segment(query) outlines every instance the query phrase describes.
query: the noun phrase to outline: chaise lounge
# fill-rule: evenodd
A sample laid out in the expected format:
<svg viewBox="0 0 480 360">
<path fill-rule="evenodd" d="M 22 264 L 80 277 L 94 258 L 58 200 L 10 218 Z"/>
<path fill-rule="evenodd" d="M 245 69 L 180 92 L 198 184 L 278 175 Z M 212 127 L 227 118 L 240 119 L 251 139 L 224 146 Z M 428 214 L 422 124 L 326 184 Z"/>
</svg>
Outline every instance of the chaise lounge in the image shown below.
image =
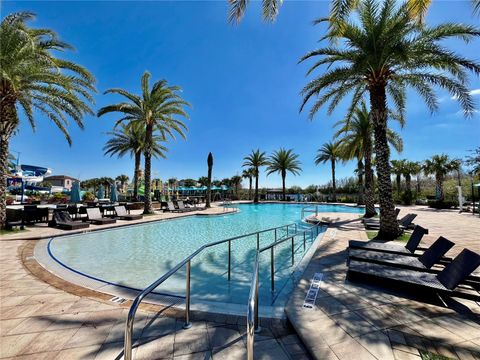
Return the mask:
<svg viewBox="0 0 480 360">
<path fill-rule="evenodd" d="M 70 215 L 67 211 L 54 211 L 53 215 L 53 219 L 49 224 L 49 226 L 51 226 L 59 228 L 65 230 L 74 230 L 86 228 L 90 227 L 88 223 L 77 222 L 73 221 Z"/>
<path fill-rule="evenodd" d="M 139 214 L 138 215 L 130 214 L 127 213 L 125 206 L 115 206 L 114 209 L 116 214 L 116 218 L 123 220 L 135 220 L 142 219 L 143 217 L 143 215 Z"/>
<path fill-rule="evenodd" d="M 416 214 L 411 213 L 406 215 L 402 218 L 398 220 L 399 226 L 403 229 L 407 229 L 413 226 L 413 221 L 417 216 L 417 214 Z M 364 224 L 366 229 L 373 229 L 375 230 L 380 228 L 380 224 L 379 220 L 367 219 L 365 219 Z"/>
<path fill-rule="evenodd" d="M 99 208 L 95 207 L 97 208 L 87 208 L 86 210 L 87 216 L 86 221 L 98 225 L 102 225 L 116 223 L 116 220 L 114 219 L 107 218 L 103 218 Z"/>
</svg>

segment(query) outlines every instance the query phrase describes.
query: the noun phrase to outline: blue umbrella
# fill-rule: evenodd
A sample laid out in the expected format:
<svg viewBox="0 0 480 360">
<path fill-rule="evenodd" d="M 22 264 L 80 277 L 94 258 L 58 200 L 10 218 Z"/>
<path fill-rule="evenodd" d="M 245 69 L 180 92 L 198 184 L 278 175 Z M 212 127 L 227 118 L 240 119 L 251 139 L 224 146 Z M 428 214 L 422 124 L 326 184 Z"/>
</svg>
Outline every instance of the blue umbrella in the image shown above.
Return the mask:
<svg viewBox="0 0 480 360">
<path fill-rule="evenodd" d="M 115 184 L 114 183 L 111 187 L 110 197 L 110 201 L 112 202 L 116 202 L 118 201 L 118 197 L 117 188 Z"/>
<path fill-rule="evenodd" d="M 102 186 L 101 184 L 98 190 L 96 196 L 97 194 L 97 199 L 103 199 L 105 196 L 105 192 L 103 184 Z"/>
<path fill-rule="evenodd" d="M 81 202 L 80 185 L 78 181 L 74 182 L 73 183 L 70 195 L 70 201 L 74 203 L 78 203 Z"/>
</svg>

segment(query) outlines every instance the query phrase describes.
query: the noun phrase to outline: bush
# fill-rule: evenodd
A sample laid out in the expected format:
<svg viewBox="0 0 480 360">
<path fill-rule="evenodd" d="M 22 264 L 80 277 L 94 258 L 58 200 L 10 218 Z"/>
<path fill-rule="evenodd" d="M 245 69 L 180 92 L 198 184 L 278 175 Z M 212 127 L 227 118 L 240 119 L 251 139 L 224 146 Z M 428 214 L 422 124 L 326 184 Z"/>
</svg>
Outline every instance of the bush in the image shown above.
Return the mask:
<svg viewBox="0 0 480 360">
<path fill-rule="evenodd" d="M 457 206 L 457 204 L 455 201 L 437 200 L 430 200 L 428 201 L 428 205 L 430 208 L 441 209 L 449 209 L 453 207 Z"/>
<path fill-rule="evenodd" d="M 413 197 L 413 193 L 410 191 L 404 191 L 401 196 L 401 200 L 404 205 L 411 205 L 412 203 Z"/>
<path fill-rule="evenodd" d="M 49 200 L 50 203 L 60 203 L 62 204 L 67 203 L 68 197 L 67 195 L 59 192 L 60 193 L 54 193 L 50 199 Z"/>
<path fill-rule="evenodd" d="M 6 203 L 7 205 L 11 205 L 13 204 L 15 199 L 13 199 L 15 198 L 11 196 L 7 196 L 6 199 Z"/>
<path fill-rule="evenodd" d="M 86 202 L 90 202 L 94 201 L 96 197 L 95 196 L 92 192 L 88 192 L 88 191 L 84 193 L 82 197 L 82 200 Z"/>
</svg>

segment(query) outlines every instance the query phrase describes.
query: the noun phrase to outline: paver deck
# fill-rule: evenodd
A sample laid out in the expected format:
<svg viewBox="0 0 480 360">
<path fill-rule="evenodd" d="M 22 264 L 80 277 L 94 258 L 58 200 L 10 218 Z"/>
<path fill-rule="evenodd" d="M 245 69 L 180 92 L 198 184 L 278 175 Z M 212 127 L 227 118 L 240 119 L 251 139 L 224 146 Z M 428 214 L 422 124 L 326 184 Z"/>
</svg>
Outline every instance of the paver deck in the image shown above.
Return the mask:
<svg viewBox="0 0 480 360">
<path fill-rule="evenodd" d="M 438 299 L 415 298 L 413 294 L 403 293 L 346 280 L 346 248 L 350 239 L 367 240 L 363 226 L 358 218 L 346 215 L 327 214 L 337 222 L 329 228 L 286 307 L 287 316 L 308 350 L 311 356 L 317 359 L 372 359 L 385 360 L 420 359 L 420 351 L 427 351 L 454 359 L 480 359 L 480 305 L 474 302 L 461 299 L 448 299 L 448 307 L 442 305 Z M 415 222 L 431 230 L 426 242 L 431 242 L 442 234 L 458 244 L 455 252 L 467 247 L 477 251 L 480 237 L 479 219 L 467 214 L 460 214 L 452 212 L 433 212 L 418 207 L 402 208 L 402 214 L 408 212 L 416 212 L 418 216 Z M 312 278 L 315 273 L 323 273 L 323 279 L 314 309 L 310 310 L 302 307 Z"/>
</svg>

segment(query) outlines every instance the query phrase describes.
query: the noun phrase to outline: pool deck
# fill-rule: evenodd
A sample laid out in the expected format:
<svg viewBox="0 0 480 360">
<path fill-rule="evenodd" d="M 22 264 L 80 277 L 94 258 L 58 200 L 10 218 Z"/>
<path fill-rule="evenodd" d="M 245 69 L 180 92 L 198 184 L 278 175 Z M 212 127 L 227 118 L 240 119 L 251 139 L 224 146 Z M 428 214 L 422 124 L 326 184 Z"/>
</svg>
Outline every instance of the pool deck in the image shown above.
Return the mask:
<svg viewBox="0 0 480 360">
<path fill-rule="evenodd" d="M 314 359 L 342 359 L 389 360 L 420 359 L 420 351 L 427 351 L 453 359 L 480 359 L 480 307 L 478 303 L 462 299 L 452 299 L 447 301 L 449 308 L 443 306 L 438 299 L 426 302 L 424 298 L 416 298 L 410 293 L 401 293 L 346 280 L 346 248 L 350 239 L 368 240 L 362 224 L 354 215 L 333 214 L 319 214 L 319 218 L 328 216 L 337 221 L 330 226 L 304 274 L 293 293 L 286 308 L 286 315 Z M 480 219 L 469 214 L 459 214 L 453 211 L 436 212 L 422 207 L 403 207 L 400 216 L 412 211 L 418 214 L 415 222 L 429 229 L 430 233 L 424 242 L 428 244 L 434 241 L 438 236 L 443 235 L 457 244 L 448 254 L 453 256 L 466 247 L 479 252 L 480 238 Z M 302 307 L 312 278 L 316 273 L 323 273 L 323 278 L 313 311 Z"/>
<path fill-rule="evenodd" d="M 212 204 L 211 208 L 205 209 L 203 205 L 199 206 L 197 211 L 192 211 L 183 213 L 155 211 L 155 214 L 145 216 L 141 219 L 135 220 L 121 220 L 117 219 L 116 224 L 98 225 L 91 224 L 87 229 L 75 230 L 63 230 L 61 229 L 48 227 L 46 223 L 29 225 L 26 226 L 26 231 L 20 231 L 5 235 L 0 235 L 0 241 L 5 240 L 35 240 L 49 238 L 57 236 L 68 235 L 92 231 L 103 230 L 111 228 L 116 228 L 124 226 L 139 224 L 172 219 L 189 216 L 199 215 L 200 216 L 210 216 L 230 214 L 238 211 L 234 208 L 228 209 L 218 204 Z M 142 214 L 143 210 L 131 210 L 131 214 Z"/>
<path fill-rule="evenodd" d="M 286 312 L 295 329 L 280 321 L 261 324 L 265 329 L 256 338 L 255 347 L 256 359 L 387 359 L 420 359 L 418 349 L 424 349 L 456 359 L 480 359 L 480 306 L 472 301 L 456 300 L 447 308 L 410 297 L 406 294 L 394 294 L 383 289 L 345 281 L 345 249 L 349 239 L 367 240 L 357 215 L 333 213 L 321 215 L 339 218 L 327 231 L 290 300 Z M 122 359 L 123 333 L 128 304 L 118 305 L 110 302 L 108 297 L 97 296 L 89 290 L 70 285 L 60 279 L 44 279 L 33 274 L 35 266 L 40 266 L 29 256 L 37 240 L 20 240 L 1 237 L 0 243 L 0 359 Z M 215 315 L 194 321 L 193 329 L 185 330 L 181 329 L 182 321 L 142 306 L 136 320 L 134 359 L 246 359 L 244 319 L 235 316 Z M 432 241 L 441 234 L 462 246 L 479 252 L 480 220 L 470 214 L 430 211 L 422 207 L 414 207 L 401 210 L 420 214 L 415 221 L 431 230 L 426 241 Z M 316 272 L 323 272 L 324 278 L 314 311 L 302 311 L 301 307 L 310 278 Z"/>
</svg>

